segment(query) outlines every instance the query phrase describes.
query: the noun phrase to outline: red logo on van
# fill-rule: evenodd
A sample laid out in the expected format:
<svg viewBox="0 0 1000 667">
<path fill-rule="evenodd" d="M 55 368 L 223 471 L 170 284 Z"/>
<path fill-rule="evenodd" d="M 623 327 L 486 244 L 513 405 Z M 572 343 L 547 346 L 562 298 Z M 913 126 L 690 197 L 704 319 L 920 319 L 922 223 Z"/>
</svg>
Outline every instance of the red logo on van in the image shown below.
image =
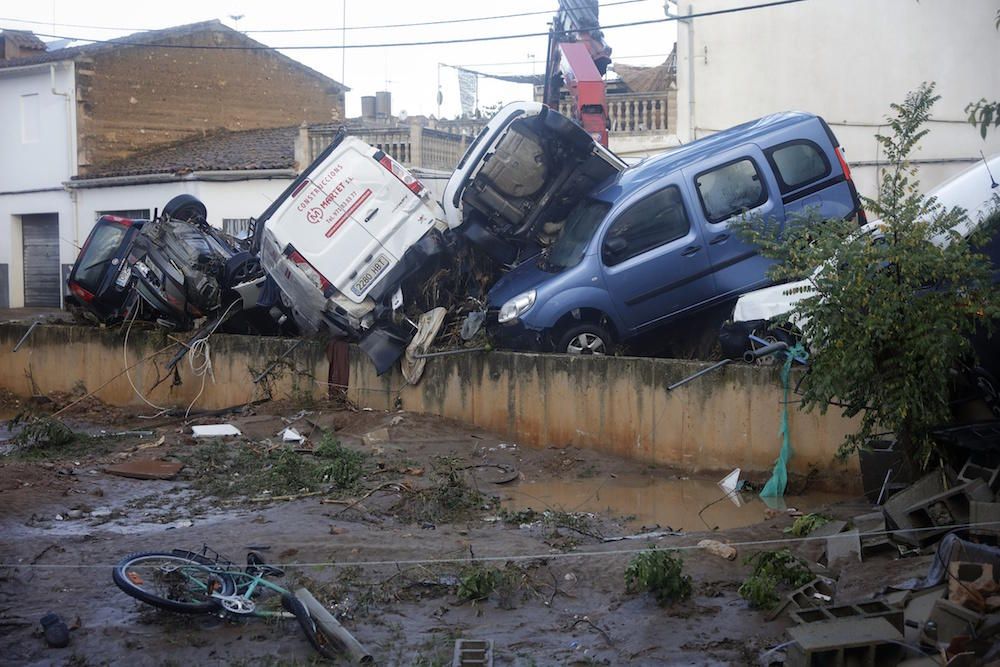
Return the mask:
<svg viewBox="0 0 1000 667">
<path fill-rule="evenodd" d="M 312 207 L 308 212 L 306 217 L 309 222 L 313 224 L 316 224 L 322 221 L 323 217 L 323 211 L 317 207 Z"/>
</svg>

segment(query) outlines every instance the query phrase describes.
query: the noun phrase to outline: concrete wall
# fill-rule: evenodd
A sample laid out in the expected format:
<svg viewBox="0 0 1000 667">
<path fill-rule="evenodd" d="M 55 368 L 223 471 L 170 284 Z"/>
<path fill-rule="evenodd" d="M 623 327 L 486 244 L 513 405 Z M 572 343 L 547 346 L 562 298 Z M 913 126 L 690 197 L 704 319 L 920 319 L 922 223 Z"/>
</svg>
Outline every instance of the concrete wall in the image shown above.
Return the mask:
<svg viewBox="0 0 1000 667">
<path fill-rule="evenodd" d="M 0 325 L 0 387 L 19 396 L 65 392 L 91 391 L 112 380 L 96 397 L 109 404 L 142 406 L 145 402 L 135 394 L 124 374 L 113 380 L 126 366 L 123 350 L 124 329 L 65 326 L 38 326 L 16 354 L 13 348 L 29 328 L 23 324 Z M 252 379 L 286 351 L 295 342 L 278 338 L 219 335 L 210 340 L 212 362 L 216 383 L 207 378 L 204 391 L 195 405 L 196 409 L 222 408 L 264 398 L 266 394 L 264 385 L 253 385 Z M 316 384 L 316 379 L 327 382 L 328 366 L 323 345 L 307 344 L 300 346 L 279 365 L 270 384 L 272 398 L 308 399 L 326 396 L 326 385 Z M 175 386 L 169 378 L 152 391 L 148 391 L 164 373 L 163 367 L 176 350 L 176 346 L 151 362 L 143 363 L 130 372 L 132 381 L 151 402 L 163 407 L 187 407 L 201 391 L 202 379 L 192 374 L 187 359 L 178 365 L 181 384 Z M 171 343 L 163 330 L 145 331 L 134 328 L 128 340 L 128 366 Z"/>
<path fill-rule="evenodd" d="M 981 98 L 995 99 L 1000 86 L 1000 69 L 993 66 L 1000 51 L 1000 34 L 993 24 L 998 7 L 995 0 L 877 0 L 823 0 L 694 19 L 678 25 L 678 136 L 685 142 L 763 115 L 784 110 L 809 111 L 823 116 L 843 143 L 860 192 L 874 197 L 882 157 L 874 134 L 888 132 L 884 122 L 891 102 L 899 102 L 924 81 L 935 81 L 941 98 L 933 110 L 930 132 L 916 152 L 923 190 L 929 189 L 978 160 L 980 148 L 988 155 L 1000 152 L 1000 132 L 993 130 L 985 142 L 966 120 L 965 105 Z M 743 0 L 680 0 L 679 15 L 746 6 Z"/>
<path fill-rule="evenodd" d="M 464 421 L 505 435 L 522 444 L 538 446 L 580 446 L 650 463 L 674 465 L 694 472 L 728 470 L 738 466 L 748 471 L 769 472 L 780 447 L 781 386 L 777 370 L 735 364 L 668 393 L 667 385 L 704 367 L 703 363 L 653 359 L 522 354 L 495 352 L 485 355 L 460 355 L 429 360 L 420 384 L 406 387 L 398 371 L 378 377 L 365 354 L 351 347 L 349 398 L 360 407 L 393 410 L 399 404 L 406 410 L 429 413 Z M 12 350 L 28 326 L 0 325 L 0 387 L 21 396 L 96 389 L 124 369 L 123 331 L 83 327 L 39 326 L 16 354 Z M 273 338 L 217 335 L 210 340 L 216 383 L 209 382 L 196 405 L 200 408 L 224 407 L 263 397 L 262 389 L 255 392 L 250 379 L 285 351 L 292 341 Z M 857 470 L 853 461 L 845 470 L 832 457 L 852 424 L 835 414 L 805 414 L 790 408 L 790 432 L 794 453 L 790 469 L 805 474 L 812 465 L 828 473 Z M 279 366 L 271 391 L 275 398 L 309 399 L 325 397 L 328 366 L 322 343 L 306 342 Z M 186 407 L 201 390 L 201 378 L 193 377 L 186 361 L 179 366 L 182 384 L 173 387 L 169 379 L 146 397 L 161 407 Z M 169 342 L 161 331 L 133 332 L 129 342 L 129 363 L 134 363 Z M 105 402 L 118 405 L 143 405 L 123 375 L 96 395 Z M 162 355 L 157 365 L 146 363 L 132 371 L 133 382 L 144 391 L 154 384 L 168 356 Z"/>
<path fill-rule="evenodd" d="M 363 408 L 394 409 L 398 397 L 402 408 L 462 420 L 506 435 L 519 442 L 539 446 L 577 445 L 651 463 L 675 465 L 694 471 L 730 470 L 735 467 L 756 471 L 770 471 L 780 447 L 779 433 L 781 389 L 778 371 L 734 364 L 668 393 L 666 386 L 703 368 L 705 363 L 660 359 L 519 354 L 494 351 L 487 355 L 459 355 L 428 360 L 423 378 L 417 386 L 406 386 L 397 370 L 378 378 L 364 354 L 352 349 L 349 398 Z M 795 452 L 790 468 L 804 474 L 812 464 L 824 471 L 835 467 L 833 455 L 852 425 L 834 411 L 825 415 L 801 413 L 793 407 L 790 412 L 791 441 Z"/>
</svg>

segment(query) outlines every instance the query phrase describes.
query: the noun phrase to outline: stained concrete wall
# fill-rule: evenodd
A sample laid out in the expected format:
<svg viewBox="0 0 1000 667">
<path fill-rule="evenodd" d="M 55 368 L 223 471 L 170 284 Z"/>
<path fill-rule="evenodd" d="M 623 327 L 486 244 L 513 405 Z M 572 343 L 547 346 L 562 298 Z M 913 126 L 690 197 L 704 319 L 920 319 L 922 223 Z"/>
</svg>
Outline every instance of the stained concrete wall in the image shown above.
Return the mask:
<svg viewBox="0 0 1000 667">
<path fill-rule="evenodd" d="M 128 365 L 123 354 L 124 329 L 45 325 L 37 327 L 16 353 L 13 348 L 28 330 L 27 324 L 0 324 L 0 388 L 22 397 L 55 392 L 75 393 L 94 390 L 110 382 L 95 395 L 106 403 L 119 406 L 144 404 L 123 374 L 116 378 L 122 370 L 172 343 L 163 330 L 145 331 L 134 328 L 128 340 Z M 316 382 L 328 380 L 328 364 L 323 345 L 305 343 L 280 362 L 268 381 L 255 385 L 251 380 L 285 352 L 296 341 L 252 336 L 215 335 L 209 340 L 215 383 L 206 375 L 204 389 L 195 405 L 195 409 L 211 409 L 238 405 L 270 395 L 277 399 L 309 399 L 325 396 L 327 387 Z M 163 407 L 188 407 L 202 389 L 202 378 L 193 374 L 186 358 L 177 367 L 180 384 L 175 384 L 172 374 L 154 389 L 153 385 L 167 374 L 164 366 L 179 348 L 175 346 L 150 361 L 139 365 L 129 373 L 134 384 L 150 402 Z"/>
<path fill-rule="evenodd" d="M 666 386 L 706 366 L 702 363 L 659 359 L 522 354 L 502 352 L 429 359 L 422 381 L 408 387 L 397 370 L 378 378 L 368 358 L 355 347 L 351 349 L 348 397 L 358 406 L 389 410 L 399 408 L 457 419 L 506 435 L 521 444 L 540 446 L 576 445 L 646 462 L 678 466 L 693 472 L 724 470 L 770 471 L 779 449 L 782 391 L 778 370 L 733 364 L 668 393 Z M 27 330 L 27 325 L 0 325 L 0 387 L 19 395 L 96 389 L 124 369 L 122 329 L 102 330 L 89 327 L 40 326 L 16 354 L 12 349 Z M 216 409 L 263 397 L 263 389 L 253 387 L 252 378 L 289 348 L 293 341 L 262 337 L 215 335 L 209 341 L 216 383 L 208 381 L 196 407 Z M 793 404 L 788 415 L 794 453 L 790 469 L 804 474 L 812 465 L 832 474 L 846 469 L 834 462 L 833 454 L 853 425 L 832 411 L 824 415 L 800 412 Z M 329 368 L 322 343 L 306 341 L 280 364 L 271 385 L 272 397 L 304 400 L 324 397 Z M 203 386 L 185 360 L 179 367 L 180 386 L 168 379 L 146 397 L 157 405 L 187 407 Z M 133 331 L 129 341 L 129 363 L 134 363 L 171 342 L 162 331 Z M 101 400 L 114 405 L 143 405 L 123 375 L 97 394 Z M 169 355 L 160 355 L 156 364 L 144 363 L 132 373 L 134 384 L 145 392 L 156 382 Z M 857 470 L 853 461 L 846 470 Z"/>
<path fill-rule="evenodd" d="M 355 348 L 352 352 L 349 398 L 360 406 L 382 409 L 403 408 L 462 420 L 507 435 L 521 443 L 543 446 L 577 445 L 651 463 L 674 465 L 693 471 L 730 470 L 737 466 L 750 471 L 770 471 L 779 450 L 782 389 L 778 370 L 731 364 L 669 393 L 667 386 L 705 367 L 706 363 L 662 359 L 521 354 L 494 352 L 484 355 L 459 355 L 428 360 L 424 376 L 417 386 L 407 386 L 398 371 L 378 377 L 364 355 Z M 793 454 L 791 470 L 806 474 L 813 465 L 824 471 L 845 470 L 834 462 L 834 452 L 854 426 L 833 410 L 824 415 L 800 412 L 793 404 L 788 414 Z M 847 469 L 857 470 L 853 458 Z"/>
</svg>

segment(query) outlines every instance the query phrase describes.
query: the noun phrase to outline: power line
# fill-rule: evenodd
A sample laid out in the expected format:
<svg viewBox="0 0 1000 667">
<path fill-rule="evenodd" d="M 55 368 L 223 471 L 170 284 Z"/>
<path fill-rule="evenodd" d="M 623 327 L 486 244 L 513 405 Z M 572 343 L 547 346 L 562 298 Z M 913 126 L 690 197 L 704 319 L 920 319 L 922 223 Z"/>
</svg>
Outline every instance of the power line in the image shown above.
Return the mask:
<svg viewBox="0 0 1000 667">
<path fill-rule="evenodd" d="M 325 45 L 312 45 L 308 46 L 296 45 L 271 47 L 263 45 L 257 46 L 190 45 L 159 43 L 142 43 L 127 39 L 101 40 L 45 33 L 34 33 L 38 36 L 104 44 L 112 44 L 145 48 L 156 48 L 202 50 L 236 50 L 243 51 L 286 50 L 333 50 L 385 48 L 445 45 L 463 43 L 476 43 L 548 36 L 550 31 L 517 34 L 423 41 L 365 44 Z M 775 0 L 775 1 L 720 10 L 709 11 L 686 15 L 682 17 L 675 16 L 601 26 L 595 26 L 553 32 L 557 34 L 568 34 L 663 23 L 681 20 L 682 21 L 800 3 L 808 0 Z"/>
<path fill-rule="evenodd" d="M 524 60 L 522 61 L 494 62 L 495 63 L 479 63 L 463 64 L 459 67 L 485 67 L 500 66 L 534 64 L 542 61 L 536 60 Z M 614 61 L 658 57 L 668 57 L 671 53 L 656 53 L 652 54 L 630 55 L 622 56 L 615 54 Z"/>
<path fill-rule="evenodd" d="M 550 14 L 554 13 L 559 8 L 500 15 L 495 15 L 403 23 L 374 25 L 347 26 L 323 28 L 288 28 L 245 30 L 239 32 L 260 34 L 267 33 L 300 33 L 346 31 L 414 27 L 477 22 Z M 39 25 L 44 25 L 114 31 L 148 32 L 158 29 L 102 26 L 79 24 L 59 23 L 0 17 L 0 21 L 6 21 Z M 651 1 L 649 0 L 619 0 L 600 5 L 601 8 Z M 578 9 L 583 7 L 571 7 L 571 9 Z"/>
</svg>

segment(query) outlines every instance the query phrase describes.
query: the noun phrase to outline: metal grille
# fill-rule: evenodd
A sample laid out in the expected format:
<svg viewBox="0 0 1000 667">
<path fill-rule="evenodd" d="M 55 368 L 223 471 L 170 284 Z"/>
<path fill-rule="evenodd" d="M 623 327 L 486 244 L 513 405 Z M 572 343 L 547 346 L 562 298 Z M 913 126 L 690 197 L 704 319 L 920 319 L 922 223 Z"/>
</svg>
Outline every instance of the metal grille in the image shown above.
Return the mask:
<svg viewBox="0 0 1000 667">
<path fill-rule="evenodd" d="M 223 231 L 231 236 L 238 238 L 242 238 L 250 232 L 251 218 L 223 218 Z"/>
</svg>

